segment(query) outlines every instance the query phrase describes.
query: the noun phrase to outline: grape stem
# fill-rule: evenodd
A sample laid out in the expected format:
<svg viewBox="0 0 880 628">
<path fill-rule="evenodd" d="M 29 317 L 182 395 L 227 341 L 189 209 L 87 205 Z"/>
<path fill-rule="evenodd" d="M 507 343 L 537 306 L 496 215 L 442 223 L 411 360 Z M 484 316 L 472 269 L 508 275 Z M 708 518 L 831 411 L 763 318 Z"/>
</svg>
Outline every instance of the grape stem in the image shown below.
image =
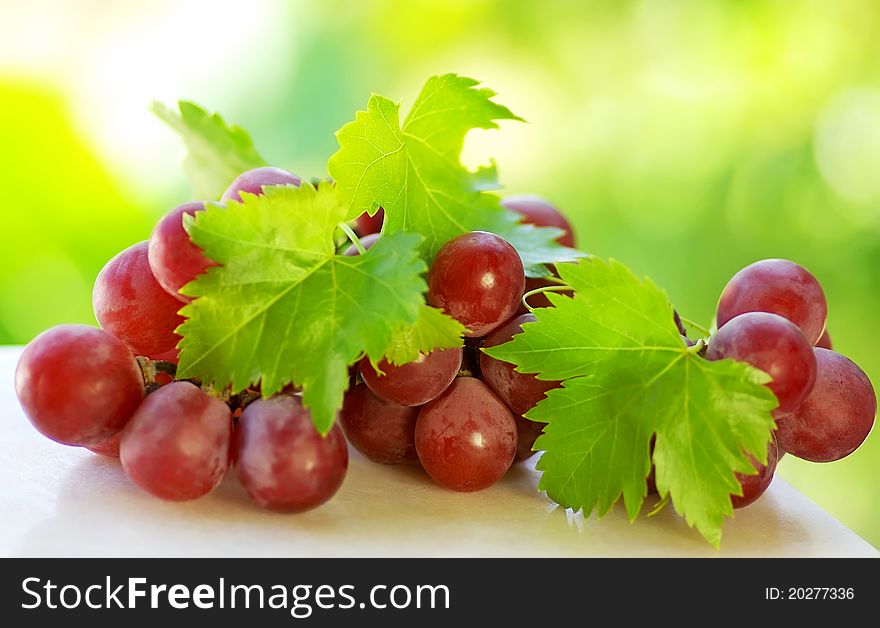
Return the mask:
<svg viewBox="0 0 880 628">
<path fill-rule="evenodd" d="M 706 342 L 702 339 L 698 339 L 694 345 L 687 347 L 686 351 L 689 353 L 693 353 L 698 355 L 702 355 L 705 351 L 707 347 Z"/>
<path fill-rule="evenodd" d="M 175 378 L 177 370 L 177 365 L 173 362 L 157 360 L 152 362 L 154 367 L 156 371 L 160 373 L 165 373 Z"/>
<path fill-rule="evenodd" d="M 707 328 L 697 323 L 692 320 L 682 316 L 680 316 L 681 321 L 688 327 L 692 327 L 701 333 L 706 337 L 711 336 L 711 331 Z"/>
<path fill-rule="evenodd" d="M 540 287 L 525 293 L 522 297 L 522 304 L 529 312 L 533 312 L 534 310 L 540 308 L 535 308 L 529 305 L 527 301 L 528 298 L 534 295 L 546 292 L 565 292 L 574 290 L 570 286 L 563 284 L 558 285 Z"/>
<path fill-rule="evenodd" d="M 358 251 L 360 255 L 366 254 L 366 249 L 359 238 L 348 224 L 343 222 L 339 224 L 339 228 L 346 234 L 348 238 L 354 245 Z"/>
<path fill-rule="evenodd" d="M 261 397 L 261 393 L 248 389 L 238 394 L 232 395 L 227 401 L 229 406 L 233 412 L 237 409 L 243 409 L 253 402 Z"/>
<path fill-rule="evenodd" d="M 652 517 L 658 514 L 670 501 L 670 495 L 668 492 L 654 507 L 647 515 L 648 517 Z"/>
<path fill-rule="evenodd" d="M 143 377 L 145 386 L 148 387 L 156 382 L 157 374 L 162 373 L 167 374 L 173 377 L 176 375 L 177 365 L 171 362 L 156 360 L 152 360 L 143 356 L 138 356 L 136 360 L 141 370 Z"/>
</svg>

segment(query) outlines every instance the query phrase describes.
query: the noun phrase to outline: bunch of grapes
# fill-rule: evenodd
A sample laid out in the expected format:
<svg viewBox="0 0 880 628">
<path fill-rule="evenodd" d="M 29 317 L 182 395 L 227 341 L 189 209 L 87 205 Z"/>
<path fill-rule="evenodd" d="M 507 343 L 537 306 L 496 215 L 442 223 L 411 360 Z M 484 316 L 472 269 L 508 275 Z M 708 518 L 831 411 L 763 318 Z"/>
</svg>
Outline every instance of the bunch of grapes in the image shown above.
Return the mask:
<svg viewBox="0 0 880 628">
<path fill-rule="evenodd" d="M 60 325 L 41 334 L 24 349 L 16 371 L 15 387 L 23 409 L 35 427 L 52 440 L 118 458 L 132 482 L 159 498 L 178 501 L 199 498 L 214 489 L 232 467 L 249 495 L 262 507 L 289 512 L 308 510 L 332 498 L 342 483 L 349 465 L 346 440 L 369 459 L 384 464 L 417 463 L 440 485 L 456 491 L 476 491 L 493 485 L 515 463 L 534 455 L 533 446 L 544 425 L 523 416 L 560 383 L 516 371 L 513 364 L 493 359 L 479 349 L 509 342 L 533 317 L 531 308 L 552 306 L 544 291 L 572 295 L 553 273 L 541 279 L 526 278 L 518 252 L 500 236 L 485 232 L 463 233 L 441 247 L 428 272 L 428 303 L 458 320 L 466 328 L 464 348 L 438 349 L 402 366 L 363 358 L 354 367 L 338 421 L 326 436 L 319 434 L 297 391 L 291 387 L 269 399 L 250 389 L 236 395 L 201 387 L 200 382 L 174 379 L 182 306 L 191 300 L 180 289 L 215 264 L 189 238 L 182 219 L 205 209 L 205 202 L 190 202 L 173 209 L 158 222 L 149 240 L 125 249 L 105 265 L 94 284 L 93 307 L 101 329 L 80 325 Z M 764 260 L 742 269 L 725 287 L 718 306 L 717 330 L 699 350 L 709 360 L 734 358 L 766 371 L 779 405 L 773 416 L 778 426 L 764 465 L 753 459 L 757 474 L 738 476 L 743 494 L 731 496 L 735 507 L 749 505 L 765 491 L 784 451 L 811 461 L 833 461 L 850 454 L 864 441 L 874 422 L 876 399 L 869 379 L 853 362 L 833 351 L 825 325 L 826 301 L 819 283 L 806 269 L 785 260 Z M 574 247 L 571 225 L 554 206 L 535 196 L 513 196 L 501 203 L 530 224 L 560 228 L 559 244 Z M 264 186 L 302 184 L 299 176 L 267 166 L 237 176 L 220 200 L 240 202 L 240 193 L 262 194 Z M 364 250 L 381 238 L 382 209 L 375 216 L 362 215 L 356 222 Z M 675 318 L 686 344 L 691 343 L 676 312 Z M 343 255 L 358 255 L 360 248 L 353 243 Z"/>
<path fill-rule="evenodd" d="M 233 465 L 248 494 L 262 506 L 281 511 L 303 511 L 323 503 L 334 495 L 344 479 L 349 457 L 343 433 L 337 425 L 323 438 L 314 427 L 309 412 L 292 391 L 265 400 L 253 391 L 234 396 L 222 391 L 203 390 L 197 382 L 173 379 L 180 337 L 174 331 L 184 320 L 177 312 L 190 300 L 178 291 L 214 264 L 193 244 L 184 228 L 182 216 L 204 210 L 206 204 L 194 201 L 173 209 L 158 222 L 149 240 L 128 248 L 109 261 L 98 275 L 93 292 L 93 308 L 101 329 L 80 325 L 59 325 L 39 335 L 24 349 L 15 373 L 15 388 L 24 412 L 40 433 L 62 444 L 85 447 L 98 454 L 119 458 L 126 473 L 135 484 L 159 498 L 176 501 L 196 499 L 215 489 Z M 301 185 L 300 177 L 276 168 L 261 168 L 239 175 L 224 194 L 222 201 L 240 200 L 239 192 L 262 194 L 264 185 Z"/>
<path fill-rule="evenodd" d="M 517 315 L 527 284 L 520 259 L 513 247 L 496 235 L 476 231 L 453 239 L 441 250 L 430 271 L 428 301 L 461 321 L 468 329 L 467 349 L 438 350 L 398 367 L 383 361 L 374 368 L 366 358 L 353 368 L 353 386 L 346 394 L 340 422 L 324 437 L 317 432 L 299 394 L 291 387 L 269 399 L 250 389 L 238 395 L 203 387 L 196 380 L 175 380 L 180 309 L 191 300 L 180 289 L 215 264 L 189 239 L 182 218 L 205 209 L 205 202 L 190 202 L 175 208 L 158 221 L 149 240 L 122 251 L 107 263 L 94 282 L 93 305 L 100 329 L 84 325 L 59 325 L 40 334 L 24 349 L 15 373 L 15 387 L 23 410 L 37 430 L 54 441 L 119 459 L 130 480 L 153 496 L 172 501 L 194 500 L 212 491 L 233 467 L 246 491 L 261 507 L 296 513 L 330 500 L 342 483 L 349 461 L 344 428 L 351 443 L 373 461 L 396 463 L 417 458 L 435 481 L 458 490 L 476 490 L 493 484 L 515 461 L 528 457 L 541 425 L 521 418 L 556 382 L 540 382 L 478 352 L 478 346 L 505 343 L 531 315 Z M 240 192 L 262 195 L 264 186 L 302 184 L 298 175 L 268 167 L 248 171 L 236 178 L 220 199 L 224 202 L 241 201 Z M 537 198 L 509 198 L 509 205 L 534 224 L 564 227 L 563 242 L 571 244 L 571 227 L 553 207 Z M 383 214 L 356 221 L 366 249 L 378 240 Z M 343 255 L 359 254 L 354 244 Z"/>
<path fill-rule="evenodd" d="M 769 446 L 766 466 L 752 459 L 757 475 L 738 475 L 743 494 L 732 496 L 734 508 L 753 503 L 770 485 L 779 458 L 786 453 L 814 462 L 828 462 L 840 459 L 854 452 L 867 437 L 874 423 L 877 406 L 875 392 L 866 374 L 851 360 L 832 350 L 831 338 L 826 328 L 827 302 L 820 282 L 808 271 L 794 262 L 778 259 L 768 259 L 751 264 L 737 273 L 724 288 L 717 307 L 716 331 L 709 340 L 705 356 L 708 360 L 731 358 L 745 362 L 767 373 L 772 379 L 767 385 L 779 401 L 774 416 L 777 430 Z"/>
</svg>

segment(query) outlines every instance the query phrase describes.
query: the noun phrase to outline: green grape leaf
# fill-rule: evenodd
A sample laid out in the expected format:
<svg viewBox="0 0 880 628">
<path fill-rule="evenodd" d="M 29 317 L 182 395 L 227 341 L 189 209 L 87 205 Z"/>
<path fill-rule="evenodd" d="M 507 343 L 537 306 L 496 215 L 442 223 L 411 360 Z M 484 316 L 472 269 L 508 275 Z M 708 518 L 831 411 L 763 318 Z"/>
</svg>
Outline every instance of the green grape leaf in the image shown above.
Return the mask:
<svg viewBox="0 0 880 628">
<path fill-rule="evenodd" d="M 435 349 L 453 348 L 462 346 L 462 337 L 467 329 L 457 321 L 436 308 L 424 305 L 420 311 L 417 320 L 414 324 L 402 326 L 392 337 L 392 341 L 386 349 L 385 356 L 391 364 L 402 364 L 417 359 L 420 353 L 425 354 Z"/>
<path fill-rule="evenodd" d="M 219 114 L 212 114 L 195 104 L 181 100 L 178 104 L 179 113 L 158 102 L 153 103 L 152 110 L 156 115 L 180 134 L 188 150 L 184 163 L 184 170 L 191 183 L 196 197 L 206 199 L 218 199 L 235 177 L 247 170 L 267 165 L 263 158 L 258 154 L 248 133 L 236 125 L 228 125 Z"/>
<path fill-rule="evenodd" d="M 424 311 L 425 264 L 418 256 L 421 235 L 403 232 L 386 234 L 363 255 L 349 257 L 335 254 L 333 233 L 347 211 L 330 183 L 315 188 L 305 183 L 300 189 L 292 186 L 269 187 L 262 196 L 245 194 L 243 203 L 229 202 L 226 206 L 212 205 L 185 221 L 192 240 L 218 265 L 185 286 L 182 292 L 196 298 L 181 311 L 188 318 L 178 331 L 182 335 L 179 374 L 181 378 L 200 377 L 204 382 L 236 392 L 260 382 L 263 395 L 275 394 L 291 383 L 302 387 L 304 404 L 310 408 L 316 427 L 325 434 L 332 425 L 348 384 L 348 367 L 363 354 L 378 361 L 403 327 L 415 324 Z M 410 349 L 403 342 L 402 353 Z"/>
<path fill-rule="evenodd" d="M 536 466 L 543 473 L 538 487 L 563 506 L 603 516 L 622 495 L 629 517 L 634 519 L 641 509 L 651 466 L 650 441 L 656 437 L 653 459 L 660 496 L 670 496 L 675 509 L 715 547 L 720 543 L 723 518 L 732 514 L 730 494 L 741 494 L 735 472 L 754 473 L 747 451 L 764 463 L 774 423 L 771 414 L 777 400 L 765 385 L 770 376 L 745 364 L 729 360 L 709 362 L 684 345 L 673 321 L 673 310 L 665 294 L 650 281 L 637 278 L 624 264 L 592 258 L 556 266 L 562 280 L 574 289 L 574 299 L 548 292 L 553 307 L 535 309 L 536 322 L 526 323 L 511 342 L 484 350 L 492 357 L 514 363 L 520 372 L 537 373 L 539 379 L 564 380 L 563 387 L 553 390 L 525 416 L 530 419 L 549 423 L 534 448 L 545 451 Z"/>
<path fill-rule="evenodd" d="M 399 105 L 382 96 L 372 95 L 366 111 L 357 112 L 355 120 L 342 127 L 336 135 L 341 148 L 329 160 L 329 173 L 336 180 L 342 199 L 349 206 L 348 218 L 353 219 L 365 210 L 374 213 L 381 206 L 385 211 L 384 232 L 415 231 L 425 235 L 421 253 L 430 261 L 438 249 L 456 235 L 475 230 L 494 232 L 508 240 L 519 252 L 528 276 L 539 277 L 547 274 L 544 264 L 576 259 L 583 254 L 553 242 L 562 232 L 554 228 L 538 228 L 520 223 L 518 215 L 501 207 L 498 196 L 485 192 L 498 187 L 494 165 L 471 172 L 460 163 L 460 155 L 467 132 L 474 128 L 496 129 L 498 120 L 522 120 L 506 107 L 493 101 L 494 91 L 477 87 L 478 81 L 453 74 L 429 78 L 402 125 Z"/>
</svg>

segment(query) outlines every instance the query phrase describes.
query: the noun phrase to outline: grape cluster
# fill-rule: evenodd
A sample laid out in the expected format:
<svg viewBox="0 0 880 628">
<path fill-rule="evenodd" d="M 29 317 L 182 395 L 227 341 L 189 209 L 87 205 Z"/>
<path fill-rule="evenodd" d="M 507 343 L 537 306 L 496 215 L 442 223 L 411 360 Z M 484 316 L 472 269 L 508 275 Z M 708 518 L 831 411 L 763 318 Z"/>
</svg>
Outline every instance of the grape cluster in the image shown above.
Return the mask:
<svg viewBox="0 0 880 628">
<path fill-rule="evenodd" d="M 80 325 L 59 325 L 39 335 L 24 349 L 16 370 L 15 387 L 22 407 L 32 424 L 48 438 L 67 445 L 85 447 L 98 454 L 119 458 L 128 477 L 143 490 L 168 501 L 194 500 L 214 490 L 233 465 L 248 494 L 261 506 L 282 511 L 303 511 L 327 501 L 338 490 L 347 471 L 348 453 L 342 430 L 336 425 L 325 438 L 318 433 L 299 396 L 289 392 L 264 400 L 252 390 L 236 396 L 200 388 L 197 382 L 173 379 L 180 337 L 174 331 L 185 319 L 177 312 L 192 299 L 180 293 L 181 288 L 215 264 L 189 239 L 182 218 L 205 209 L 204 202 L 190 202 L 173 209 L 157 223 L 149 240 L 126 249 L 109 261 L 97 276 L 93 293 L 93 308 L 101 329 Z M 223 195 L 223 201 L 239 201 L 241 192 L 262 194 L 264 185 L 301 185 L 301 178 L 277 168 L 260 168 L 240 174 Z"/>
<path fill-rule="evenodd" d="M 832 350 L 831 339 L 826 327 L 827 303 L 820 282 L 808 271 L 794 262 L 778 259 L 767 259 L 751 264 L 735 274 L 725 287 L 718 303 L 716 318 L 717 331 L 709 338 L 704 358 L 711 360 L 730 358 L 745 362 L 767 373 L 772 379 L 767 385 L 777 398 L 779 407 L 773 413 L 777 429 L 769 446 L 766 466 L 751 458 L 757 474 L 738 474 L 743 495 L 732 495 L 733 507 L 747 506 L 761 496 L 770 484 L 779 458 L 785 453 L 814 462 L 828 462 L 840 459 L 854 452 L 867 437 L 874 423 L 877 406 L 875 392 L 866 374 L 853 362 Z"/>
<path fill-rule="evenodd" d="M 94 282 L 93 305 L 100 329 L 82 325 L 59 325 L 39 335 L 24 349 L 16 370 L 15 387 L 23 409 L 35 428 L 52 440 L 118 458 L 133 483 L 163 500 L 195 500 L 213 490 L 233 467 L 251 499 L 265 508 L 286 512 L 302 512 L 331 499 L 343 482 L 348 466 L 347 442 L 376 463 L 418 463 L 435 482 L 454 491 L 476 491 L 493 485 L 515 463 L 534 455 L 533 446 L 545 424 L 523 418 L 559 382 L 541 380 L 479 350 L 509 342 L 533 317 L 532 308 L 553 306 L 544 291 L 572 296 L 551 268 L 547 278 L 526 278 L 518 252 L 500 236 L 485 232 L 462 233 L 440 248 L 427 273 L 427 302 L 458 320 L 466 330 L 464 348 L 438 349 L 401 365 L 364 358 L 351 367 L 351 381 L 337 422 L 326 436 L 319 434 L 297 391 L 291 387 L 269 399 L 250 389 L 236 395 L 201 387 L 200 382 L 174 379 L 182 306 L 192 300 L 180 290 L 215 264 L 189 238 L 183 219 L 205 209 L 204 202 L 189 202 L 172 210 L 157 223 L 150 238 L 121 252 L 107 263 Z M 868 377 L 850 360 L 833 351 L 825 325 L 827 308 L 821 285 L 806 269 L 786 260 L 762 260 L 743 269 L 725 286 L 717 309 L 717 331 L 693 349 L 710 361 L 733 357 L 770 374 L 769 386 L 779 402 L 774 414 L 777 428 L 764 465 L 752 458 L 756 474 L 738 474 L 742 495 L 731 496 L 734 507 L 749 505 L 767 489 L 783 452 L 816 462 L 837 460 L 853 452 L 867 438 L 876 414 L 876 398 Z M 527 223 L 560 228 L 559 244 L 574 246 L 572 227 L 554 206 L 535 196 L 512 196 L 501 203 Z M 221 199 L 230 204 L 241 200 L 241 193 L 262 194 L 265 185 L 302 185 L 300 176 L 267 166 L 237 176 Z M 355 222 L 364 251 L 380 239 L 384 211 L 362 216 Z M 673 316 L 685 343 L 694 347 L 677 312 Z M 352 243 L 342 255 L 358 255 L 360 248 Z"/>
<path fill-rule="evenodd" d="M 350 443 L 372 461 L 389 464 L 417 461 L 432 479 L 445 488 L 460 491 L 476 491 L 493 485 L 512 465 L 533 455 L 532 446 L 545 425 L 522 417 L 560 382 L 539 380 L 533 375 L 516 372 L 514 365 L 488 357 L 480 348 L 503 344 L 522 331 L 522 323 L 536 320 L 523 303 L 523 294 L 543 286 L 558 285 L 553 277 L 527 281 L 519 254 L 507 241 L 489 232 L 469 232 L 453 238 L 439 250 L 428 272 L 428 303 L 458 320 L 466 329 L 465 348 L 436 350 L 404 365 L 393 365 L 382 359 L 375 367 L 366 357 L 360 361 L 353 373 L 353 387 L 346 393 L 340 421 Z M 553 205 L 536 197 L 515 196 L 501 202 L 532 225 L 561 227 L 560 244 L 574 245 L 571 225 Z M 381 213 L 372 218 L 363 215 L 357 222 L 366 249 L 381 236 L 367 231 L 381 228 Z M 529 307 L 550 306 L 548 298 L 539 292 L 528 299 Z M 357 249 L 350 247 L 345 254 L 358 255 Z"/>
<path fill-rule="evenodd" d="M 177 206 L 158 221 L 149 240 L 135 244 L 112 258 L 99 273 L 93 289 L 93 309 L 101 329 L 83 325 L 59 325 L 37 336 L 23 351 L 15 373 L 15 388 L 25 414 L 38 431 L 55 441 L 119 459 L 130 480 L 161 500 L 193 500 L 213 491 L 232 467 L 251 498 L 264 508 L 293 513 L 313 508 L 331 498 L 342 484 L 348 465 L 347 439 L 373 461 L 395 463 L 418 459 L 431 476 L 443 485 L 462 490 L 475 490 L 490 485 L 504 474 L 513 461 L 528 457 L 541 425 L 520 417 L 554 384 L 515 373 L 512 366 L 477 354 L 480 343 L 497 344 L 508 340 L 529 316 L 516 316 L 527 284 L 520 259 L 513 247 L 495 234 L 475 232 L 453 239 L 441 250 L 429 273 L 429 302 L 459 319 L 468 329 L 467 357 L 460 348 L 437 350 L 403 366 L 363 359 L 353 367 L 354 382 L 344 399 L 340 422 L 321 437 L 293 387 L 269 399 L 250 389 L 238 395 L 201 387 L 199 381 L 175 380 L 182 306 L 192 300 L 180 290 L 215 264 L 189 238 L 183 219 L 205 209 L 201 201 Z M 238 176 L 220 198 L 224 202 L 241 201 L 240 193 L 262 194 L 264 186 L 302 184 L 300 177 L 275 167 L 253 169 Z M 519 208 L 526 221 L 565 227 L 564 240 L 571 242 L 571 227 L 552 206 L 534 198 Z M 363 216 L 356 222 L 365 250 L 379 239 L 384 213 Z M 354 244 L 343 255 L 358 255 Z"/>
</svg>

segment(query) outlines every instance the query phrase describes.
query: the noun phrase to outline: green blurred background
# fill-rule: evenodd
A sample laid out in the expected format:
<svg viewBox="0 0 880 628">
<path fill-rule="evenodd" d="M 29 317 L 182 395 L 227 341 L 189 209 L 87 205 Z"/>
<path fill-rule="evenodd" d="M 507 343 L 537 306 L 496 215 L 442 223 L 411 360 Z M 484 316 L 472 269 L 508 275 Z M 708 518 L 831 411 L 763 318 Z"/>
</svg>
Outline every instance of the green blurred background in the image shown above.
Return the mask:
<svg viewBox="0 0 880 628">
<path fill-rule="evenodd" d="M 146 110 L 151 100 L 192 99 L 250 130 L 263 156 L 304 176 L 325 175 L 326 159 L 336 148 L 333 132 L 365 105 L 371 90 L 410 104 L 425 77 L 450 70 L 480 78 L 530 124 L 505 123 L 500 132 L 476 132 L 469 136 L 464 157 L 474 166 L 494 155 L 509 192 L 534 192 L 554 200 L 572 218 L 582 249 L 622 260 L 667 289 L 679 312 L 708 323 L 723 284 L 737 269 L 761 257 L 787 257 L 806 265 L 822 280 L 830 304 L 829 326 L 836 345 L 880 383 L 880 18 L 877 0 L 753 1 L 744 0 L 538 1 L 447 0 L 434 2 L 148 1 L 109 3 L 96 0 L 4 1 L 0 6 L 0 202 L 4 245 L 0 249 L 0 344 L 22 343 L 57 322 L 91 321 L 90 284 L 105 261 L 117 251 L 148 236 L 154 220 L 190 195 L 181 171 L 182 144 Z M 843 461 L 820 466 L 785 457 L 779 473 L 861 535 L 880 547 L 880 436 L 875 432 L 858 452 Z"/>
</svg>

